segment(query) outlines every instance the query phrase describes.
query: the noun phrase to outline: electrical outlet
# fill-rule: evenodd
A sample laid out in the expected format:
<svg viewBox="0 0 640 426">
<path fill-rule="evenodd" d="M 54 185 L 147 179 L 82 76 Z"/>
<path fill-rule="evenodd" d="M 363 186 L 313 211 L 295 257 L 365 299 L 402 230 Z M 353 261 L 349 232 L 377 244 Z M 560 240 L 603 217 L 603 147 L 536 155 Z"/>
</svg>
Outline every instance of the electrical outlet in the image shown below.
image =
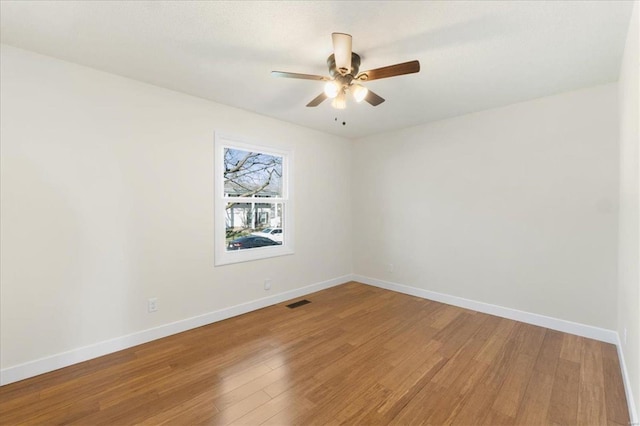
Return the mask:
<svg viewBox="0 0 640 426">
<path fill-rule="evenodd" d="M 264 290 L 267 291 L 271 289 L 271 279 L 265 279 L 264 282 Z"/>
<path fill-rule="evenodd" d="M 392 273 L 394 272 L 395 268 L 394 264 L 393 263 L 389 263 L 387 266 L 387 272 Z"/>
<path fill-rule="evenodd" d="M 152 298 L 148 299 L 148 311 L 149 313 L 156 312 L 158 309 L 158 305 L 157 298 Z"/>
</svg>

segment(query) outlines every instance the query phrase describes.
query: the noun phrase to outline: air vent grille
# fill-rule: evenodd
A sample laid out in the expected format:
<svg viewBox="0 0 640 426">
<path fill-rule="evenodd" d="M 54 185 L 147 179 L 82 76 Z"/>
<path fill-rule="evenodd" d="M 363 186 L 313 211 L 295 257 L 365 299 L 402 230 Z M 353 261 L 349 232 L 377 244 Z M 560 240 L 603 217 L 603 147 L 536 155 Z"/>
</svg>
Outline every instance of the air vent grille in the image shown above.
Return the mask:
<svg viewBox="0 0 640 426">
<path fill-rule="evenodd" d="M 290 304 L 285 306 L 291 309 L 311 303 L 309 300 L 304 299 Z"/>
</svg>

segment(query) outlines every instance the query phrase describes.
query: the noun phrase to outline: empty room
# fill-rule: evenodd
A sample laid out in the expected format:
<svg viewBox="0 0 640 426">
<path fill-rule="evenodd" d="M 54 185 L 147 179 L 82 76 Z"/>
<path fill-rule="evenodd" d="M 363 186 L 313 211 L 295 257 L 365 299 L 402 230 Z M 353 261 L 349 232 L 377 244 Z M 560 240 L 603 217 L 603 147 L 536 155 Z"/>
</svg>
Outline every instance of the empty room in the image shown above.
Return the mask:
<svg viewBox="0 0 640 426">
<path fill-rule="evenodd" d="M 639 425 L 640 393 L 640 3 L 635 1 L 0 1 L 0 424 L 153 425 L 238 424 L 246 425 L 395 424 L 462 425 Z"/>
</svg>

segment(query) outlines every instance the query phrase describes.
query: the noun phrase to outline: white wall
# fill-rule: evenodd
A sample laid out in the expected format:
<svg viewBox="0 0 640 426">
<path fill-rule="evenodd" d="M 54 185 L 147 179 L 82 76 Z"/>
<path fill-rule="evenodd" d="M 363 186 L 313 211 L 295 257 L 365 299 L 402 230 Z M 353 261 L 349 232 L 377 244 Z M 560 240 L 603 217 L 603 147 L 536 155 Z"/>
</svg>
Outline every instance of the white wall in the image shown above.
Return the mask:
<svg viewBox="0 0 640 426">
<path fill-rule="evenodd" d="M 639 6 L 636 1 L 630 22 L 619 81 L 620 139 L 620 200 L 619 223 L 619 281 L 618 304 L 618 333 L 621 338 L 621 347 L 628 373 L 636 411 L 640 408 L 640 229 L 639 225 L 640 213 L 640 140 L 639 77 L 640 71 L 639 52 L 640 48 L 639 37 Z M 624 329 L 627 329 L 627 342 L 624 341 Z"/>
<path fill-rule="evenodd" d="M 1 279 L 0 356 L 3 369 L 253 300 L 347 275 L 351 272 L 350 189 L 350 141 L 199 99 L 3 45 L 1 55 Z M 296 253 L 290 256 L 213 268 L 213 135 L 216 130 L 254 143 L 293 146 L 295 159 L 295 187 Z M 157 296 L 160 310 L 153 314 L 146 313 L 146 300 Z M 265 277 L 274 280 L 270 294 L 262 289 Z"/>
<path fill-rule="evenodd" d="M 362 139 L 355 142 L 353 154 L 354 228 L 354 274 L 607 329 L 615 329 L 616 320 L 618 159 L 617 84 L 610 84 L 508 106 Z"/>
</svg>

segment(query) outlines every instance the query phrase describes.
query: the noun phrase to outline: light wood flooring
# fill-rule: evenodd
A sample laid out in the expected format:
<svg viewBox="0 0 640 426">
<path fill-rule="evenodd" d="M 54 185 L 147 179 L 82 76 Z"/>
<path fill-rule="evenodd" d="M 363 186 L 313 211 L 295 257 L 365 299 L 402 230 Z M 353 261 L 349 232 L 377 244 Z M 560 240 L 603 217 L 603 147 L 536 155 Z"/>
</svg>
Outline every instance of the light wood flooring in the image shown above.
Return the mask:
<svg viewBox="0 0 640 426">
<path fill-rule="evenodd" d="M 313 303 L 289 310 L 284 303 L 149 343 L 0 388 L 0 424 L 77 424 L 84 425 L 171 424 L 184 425 L 207 424 L 423 424 L 496 425 L 628 425 L 629 419 L 616 349 L 612 345 L 356 283 L 349 283 L 304 297 Z"/>
</svg>

